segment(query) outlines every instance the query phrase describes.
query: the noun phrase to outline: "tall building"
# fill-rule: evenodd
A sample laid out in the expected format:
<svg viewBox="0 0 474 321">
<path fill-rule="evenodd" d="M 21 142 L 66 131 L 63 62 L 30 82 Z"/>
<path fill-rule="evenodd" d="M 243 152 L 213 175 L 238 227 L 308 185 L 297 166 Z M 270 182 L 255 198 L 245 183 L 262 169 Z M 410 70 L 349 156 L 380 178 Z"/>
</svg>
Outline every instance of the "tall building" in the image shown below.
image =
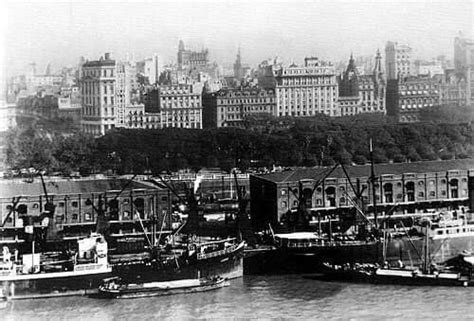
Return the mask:
<svg viewBox="0 0 474 321">
<path fill-rule="evenodd" d="M 397 79 L 409 76 L 412 74 L 411 67 L 411 57 L 412 49 L 407 45 L 402 45 L 395 42 L 388 41 L 386 45 L 385 50 L 385 59 L 386 67 L 385 69 L 387 80 Z"/>
<path fill-rule="evenodd" d="M 177 55 L 178 69 L 183 70 L 181 69 L 186 69 L 193 70 L 198 68 L 202 68 L 207 67 L 209 63 L 208 50 L 206 49 L 200 52 L 190 51 L 192 50 L 186 50 L 184 46 L 184 42 L 180 39 L 178 53 Z"/>
<path fill-rule="evenodd" d="M 243 77 L 243 70 L 241 60 L 241 56 L 240 49 L 239 47 L 237 55 L 236 60 L 233 66 L 234 72 L 234 78 L 238 80 L 241 80 Z"/>
<path fill-rule="evenodd" d="M 413 77 L 406 77 L 397 81 L 394 81 L 392 90 L 393 95 L 387 96 L 387 114 L 394 117 L 402 122 L 414 122 L 419 120 L 418 113 L 422 109 L 439 105 L 440 101 L 440 84 L 438 79 L 426 76 Z"/>
<path fill-rule="evenodd" d="M 115 99 L 116 67 L 116 61 L 107 53 L 98 60 L 85 62 L 82 66 L 82 78 L 80 82 L 82 98 L 82 112 L 81 127 L 84 132 L 99 136 L 104 135 L 106 131 L 115 127 Z"/>
<path fill-rule="evenodd" d="M 244 121 L 246 116 L 273 115 L 276 106 L 275 101 L 275 93 L 274 89 L 267 89 L 247 88 L 245 89 L 233 89 L 221 90 L 217 92 L 209 93 L 203 95 L 203 128 L 230 127 L 244 127 Z"/>
<path fill-rule="evenodd" d="M 138 92 L 138 85 L 136 75 L 136 65 L 132 63 L 128 62 L 118 62 L 116 65 L 116 87 L 115 92 L 116 100 L 115 98 L 116 119 L 116 127 L 126 127 L 126 122 L 127 110 L 131 105 L 135 105 L 139 103 Z"/>
<path fill-rule="evenodd" d="M 294 64 L 275 71 L 276 89 L 276 103 L 275 116 L 295 116 L 299 117 L 312 116 L 318 113 L 323 113 L 330 116 L 338 116 L 339 112 L 337 108 L 338 86 L 334 67 L 331 63 L 319 60 L 317 57 L 305 58 L 305 64 L 302 68 Z"/>
<path fill-rule="evenodd" d="M 276 81 L 275 76 L 277 75 L 277 71 L 282 68 L 282 64 L 277 57 L 273 59 L 266 60 L 259 64 L 257 71 L 258 86 L 262 88 L 269 89 L 275 89 L 276 85 Z"/>
<path fill-rule="evenodd" d="M 202 129 L 202 87 L 190 85 L 163 85 L 148 92 L 144 109 L 129 110 L 127 117 L 127 127 L 134 128 L 164 128 L 168 127 L 185 128 Z"/>
<path fill-rule="evenodd" d="M 159 61 L 159 57 L 155 54 L 153 57 L 144 59 L 143 61 L 140 61 L 136 63 L 137 73 L 141 73 L 144 77 L 148 79 L 149 84 L 157 84 L 159 79 L 160 71 Z"/>
<path fill-rule="evenodd" d="M 83 131 L 98 136 L 103 135 L 109 130 L 115 127 L 122 127 L 126 126 L 126 109 L 134 103 L 132 99 L 132 92 L 137 89 L 136 72 L 134 65 L 128 62 L 118 62 L 111 57 L 110 53 L 107 53 L 98 60 L 85 62 L 82 66 L 80 85 L 82 97 L 82 113 L 81 126 Z"/>
<path fill-rule="evenodd" d="M 348 116 L 358 114 L 360 113 L 360 103 L 361 103 L 359 95 L 359 72 L 356 67 L 352 54 L 351 55 L 348 65 L 346 69 L 342 74 L 339 79 L 339 90 L 338 105 L 340 109 L 340 116 Z"/>
<path fill-rule="evenodd" d="M 351 56 L 347 68 L 342 74 L 339 79 L 339 92 L 338 103 L 341 116 L 346 116 L 355 115 L 361 113 L 374 112 L 385 113 L 385 90 L 386 88 L 381 65 L 381 56 L 378 50 L 375 59 L 375 66 L 372 74 L 360 75 L 352 55 Z"/>
<path fill-rule="evenodd" d="M 460 36 L 455 38 L 454 45 L 454 65 L 456 74 L 463 77 L 466 81 L 466 103 L 471 104 L 474 100 L 474 41 L 471 39 L 467 39 Z"/>
<path fill-rule="evenodd" d="M 441 92 L 440 103 L 441 105 L 452 106 L 464 106 L 467 101 L 467 86 L 466 80 L 464 75 L 456 73 L 454 69 L 446 69 L 442 80 L 440 84 L 440 94 Z"/>
<path fill-rule="evenodd" d="M 377 50 L 374 69 L 372 75 L 366 75 L 362 76 L 359 85 L 359 94 L 361 98 L 361 112 L 377 112 L 386 113 L 386 90 L 387 84 L 386 84 L 384 72 L 382 66 L 382 57 L 379 50 Z"/>
</svg>

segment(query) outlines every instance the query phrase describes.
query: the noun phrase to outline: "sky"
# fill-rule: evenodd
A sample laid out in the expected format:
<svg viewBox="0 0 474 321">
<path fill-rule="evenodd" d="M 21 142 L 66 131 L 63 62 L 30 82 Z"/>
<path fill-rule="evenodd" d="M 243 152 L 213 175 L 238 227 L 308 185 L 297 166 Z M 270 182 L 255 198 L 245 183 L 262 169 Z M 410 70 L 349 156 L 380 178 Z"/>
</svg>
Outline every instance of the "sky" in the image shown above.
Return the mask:
<svg viewBox="0 0 474 321">
<path fill-rule="evenodd" d="M 240 46 L 244 63 L 253 66 L 266 59 L 278 56 L 285 62 L 302 62 L 305 56 L 315 56 L 335 62 L 348 59 L 352 51 L 355 56 L 374 55 L 378 48 L 383 52 L 385 44 L 388 40 L 409 44 L 416 58 L 430 59 L 442 54 L 452 58 L 454 38 L 462 31 L 464 36 L 472 37 L 474 25 L 473 18 L 473 0 L 449 0 L 444 1 L 410 0 L 399 1 L 339 0 L 281 0 L 267 1 L 263 0 L 151 1 L 146 2 L 132 1 L 115 2 L 102 0 L 96 1 L 0 1 L 1 64 L 4 73 L 11 75 L 21 73 L 29 62 L 35 62 L 40 73 L 49 62 L 54 69 L 66 65 L 77 64 L 81 55 L 90 60 L 98 59 L 104 52 L 112 52 L 117 59 L 123 59 L 128 55 L 140 59 L 157 53 L 163 63 L 175 63 L 179 39 L 183 40 L 187 48 L 198 50 L 208 47 L 211 61 L 231 65 Z"/>
</svg>

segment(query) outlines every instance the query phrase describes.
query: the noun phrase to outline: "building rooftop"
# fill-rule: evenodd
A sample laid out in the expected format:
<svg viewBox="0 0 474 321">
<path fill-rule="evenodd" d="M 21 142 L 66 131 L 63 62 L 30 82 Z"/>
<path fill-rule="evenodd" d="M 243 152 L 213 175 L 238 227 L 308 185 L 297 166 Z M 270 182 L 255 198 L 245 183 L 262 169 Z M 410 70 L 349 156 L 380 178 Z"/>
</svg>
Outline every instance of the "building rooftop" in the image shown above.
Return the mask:
<svg viewBox="0 0 474 321">
<path fill-rule="evenodd" d="M 464 159 L 462 160 L 433 161 L 406 163 L 376 164 L 374 168 L 376 176 L 387 175 L 396 175 L 412 173 L 444 172 L 452 170 L 474 170 L 474 159 Z M 307 179 L 321 179 L 324 175 L 330 171 L 332 167 L 317 167 L 312 168 L 298 168 L 293 170 L 257 175 L 252 175 L 263 179 L 277 183 L 289 182 L 296 182 Z M 349 177 L 370 177 L 370 165 L 362 165 L 360 166 L 345 166 L 348 173 Z M 346 177 L 340 165 L 328 178 L 344 178 Z"/>
<path fill-rule="evenodd" d="M 236 97 L 257 96 L 273 95 L 276 92 L 272 89 L 252 88 L 245 88 L 241 89 L 222 89 L 215 93 L 217 96 Z"/>
<path fill-rule="evenodd" d="M 129 179 L 81 179 L 77 180 L 73 179 L 55 180 L 49 180 L 45 177 L 45 183 L 48 195 L 80 194 L 81 193 L 103 193 L 107 191 L 121 191 L 125 186 L 125 191 L 129 191 L 133 189 L 138 189 L 155 190 L 159 188 L 149 184 L 133 181 L 129 184 Z M 32 183 L 28 183 L 20 180 L 13 180 L 4 182 L 0 186 L 0 198 L 11 198 L 19 196 L 35 196 L 44 195 L 43 187 L 40 178 L 36 177 Z"/>
</svg>

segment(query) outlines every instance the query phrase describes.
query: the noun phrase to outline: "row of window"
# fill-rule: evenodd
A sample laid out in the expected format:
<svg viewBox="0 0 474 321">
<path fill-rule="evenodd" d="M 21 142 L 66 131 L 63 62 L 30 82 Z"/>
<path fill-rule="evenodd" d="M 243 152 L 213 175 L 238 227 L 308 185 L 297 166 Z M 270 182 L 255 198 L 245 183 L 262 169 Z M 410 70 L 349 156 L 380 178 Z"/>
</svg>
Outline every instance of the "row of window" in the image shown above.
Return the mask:
<svg viewBox="0 0 474 321">
<path fill-rule="evenodd" d="M 394 184 L 398 188 L 402 188 L 403 185 L 402 182 L 397 182 L 396 184 L 388 183 L 384 183 L 383 186 L 385 190 L 392 190 Z M 415 186 L 415 181 L 407 181 L 405 184 L 405 188 L 409 190 L 411 189 L 414 190 Z M 457 188 L 459 183 L 459 179 L 455 178 L 450 180 L 449 185 L 453 188 Z M 329 186 L 325 189 L 327 193 L 335 193 L 337 187 L 333 186 Z M 437 181 L 431 179 L 427 182 L 429 186 L 434 186 Z M 442 185 L 446 185 L 447 181 L 444 177 L 438 182 Z M 322 187 L 320 186 L 315 189 L 315 193 L 322 193 Z M 424 186 L 426 181 L 420 180 L 416 182 L 420 186 Z M 346 186 L 339 186 L 338 189 L 342 192 L 346 191 Z M 283 188 L 285 189 L 281 189 L 281 195 L 287 195 L 287 189 Z M 367 190 L 368 186 L 367 184 L 362 184 L 360 188 Z M 291 191 L 296 195 L 300 192 L 296 188 Z M 461 182 L 465 184 L 467 183 L 467 178 L 462 178 Z M 378 189 L 380 188 L 380 184 L 376 183 L 374 188 Z"/>
<path fill-rule="evenodd" d="M 235 106 L 223 107 L 220 109 L 221 113 L 229 112 L 254 111 L 261 111 L 272 110 L 273 106 L 269 105 L 258 105 L 256 106 Z"/>
<path fill-rule="evenodd" d="M 98 77 L 114 77 L 114 70 L 113 68 L 95 69 L 88 69 L 84 68 L 83 71 L 83 76 Z"/>
<path fill-rule="evenodd" d="M 332 206 L 336 206 L 335 202 L 336 198 L 332 195 L 328 195 L 326 198 L 326 205 Z M 415 193 L 405 193 L 405 200 L 409 202 L 415 202 Z M 394 203 L 393 194 L 384 194 L 384 202 L 389 203 Z M 351 202 L 347 201 L 347 197 L 339 197 L 339 204 L 350 204 Z M 450 198 L 459 198 L 458 190 L 452 190 L 450 194 Z M 403 194 L 396 194 L 396 199 L 399 203 L 403 201 Z M 425 199 L 425 192 L 418 192 L 418 199 Z M 318 207 L 322 205 L 322 199 L 318 198 L 314 201 Z M 283 208 L 287 208 L 288 201 L 286 200 L 281 201 L 281 205 Z M 433 199 L 436 197 L 436 193 L 433 191 L 429 192 L 429 197 Z M 313 206 L 312 205 L 312 199 L 308 199 L 305 204 L 309 207 Z M 298 201 L 294 199 L 293 203 L 293 207 L 298 207 Z M 446 191 L 441 191 L 441 196 L 445 198 L 447 194 Z M 376 194 L 376 201 L 380 202 L 381 198 L 379 194 Z M 462 196 L 467 196 L 467 190 L 462 190 Z M 369 200 L 367 196 L 363 196 L 364 201 L 368 202 Z"/>
<path fill-rule="evenodd" d="M 330 116 L 335 116 L 336 114 L 337 113 L 333 110 L 323 109 L 325 110 L 321 110 L 311 111 L 312 110 L 306 111 L 304 110 L 300 112 L 301 111 L 284 111 L 280 111 L 279 114 L 280 117 L 287 116 L 310 116 L 315 115 L 322 112 L 323 113 Z"/>
<path fill-rule="evenodd" d="M 272 103 L 275 97 L 273 96 L 269 98 L 256 98 L 236 99 L 219 99 L 217 100 L 217 104 L 222 105 L 246 103 Z"/>
</svg>

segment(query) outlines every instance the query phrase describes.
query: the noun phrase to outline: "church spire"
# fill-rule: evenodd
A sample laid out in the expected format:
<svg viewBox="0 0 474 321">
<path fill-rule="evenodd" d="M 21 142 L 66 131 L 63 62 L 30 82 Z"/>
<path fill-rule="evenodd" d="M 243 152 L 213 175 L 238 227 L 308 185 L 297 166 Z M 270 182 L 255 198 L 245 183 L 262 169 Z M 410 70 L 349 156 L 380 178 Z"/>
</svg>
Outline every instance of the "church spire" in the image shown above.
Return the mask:
<svg viewBox="0 0 474 321">
<path fill-rule="evenodd" d="M 241 58 L 241 54 L 240 47 L 239 45 L 236 60 L 234 64 L 234 77 L 237 79 L 241 79 L 243 76 Z"/>
<path fill-rule="evenodd" d="M 377 51 L 375 61 L 374 73 L 377 75 L 379 75 L 383 73 L 382 68 L 382 64 L 381 59 L 382 59 L 379 48 Z"/>
</svg>

